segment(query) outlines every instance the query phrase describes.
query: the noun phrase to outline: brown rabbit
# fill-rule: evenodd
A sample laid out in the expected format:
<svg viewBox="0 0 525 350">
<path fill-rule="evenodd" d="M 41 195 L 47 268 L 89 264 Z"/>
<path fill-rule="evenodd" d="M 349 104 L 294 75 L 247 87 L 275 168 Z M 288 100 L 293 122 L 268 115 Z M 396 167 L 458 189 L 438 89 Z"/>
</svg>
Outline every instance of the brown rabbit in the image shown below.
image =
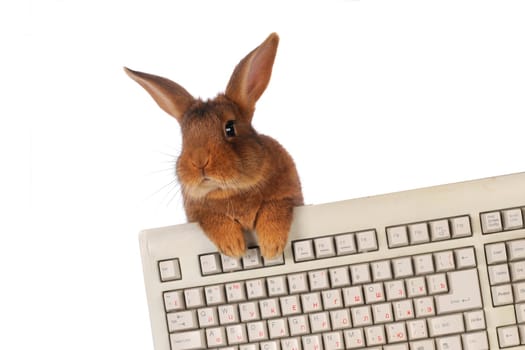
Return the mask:
<svg viewBox="0 0 525 350">
<path fill-rule="evenodd" d="M 258 47 L 247 55 L 235 68 L 225 91 L 213 99 L 205 101 L 193 98 L 185 89 L 176 83 L 161 77 L 125 69 L 128 75 L 138 83 L 149 93 L 162 109 L 178 121 L 182 131 L 182 150 L 176 166 L 176 173 L 181 184 L 186 214 L 189 221 L 196 221 L 223 254 L 235 257 L 244 255 L 246 248 L 244 231 L 255 230 L 262 255 L 267 259 L 281 254 L 286 244 L 295 206 L 303 204 L 300 182 L 293 160 L 283 147 L 274 139 L 257 133 L 251 125 L 256 103 L 268 85 L 270 78 L 279 40 L 278 34 L 273 33 Z"/>
</svg>

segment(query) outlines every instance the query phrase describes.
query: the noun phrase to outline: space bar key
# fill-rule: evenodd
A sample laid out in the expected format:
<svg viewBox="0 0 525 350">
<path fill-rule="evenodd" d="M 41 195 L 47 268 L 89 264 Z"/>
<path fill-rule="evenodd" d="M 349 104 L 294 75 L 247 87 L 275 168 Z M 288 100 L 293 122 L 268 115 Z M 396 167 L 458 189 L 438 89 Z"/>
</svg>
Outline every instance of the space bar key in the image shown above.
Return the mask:
<svg viewBox="0 0 525 350">
<path fill-rule="evenodd" d="M 476 269 L 469 269 L 467 270 L 453 271 L 447 273 L 449 292 L 450 293 L 437 296 L 435 297 L 437 315 L 468 310 L 482 308 L 482 300 L 480 292 L 478 273 Z"/>
</svg>

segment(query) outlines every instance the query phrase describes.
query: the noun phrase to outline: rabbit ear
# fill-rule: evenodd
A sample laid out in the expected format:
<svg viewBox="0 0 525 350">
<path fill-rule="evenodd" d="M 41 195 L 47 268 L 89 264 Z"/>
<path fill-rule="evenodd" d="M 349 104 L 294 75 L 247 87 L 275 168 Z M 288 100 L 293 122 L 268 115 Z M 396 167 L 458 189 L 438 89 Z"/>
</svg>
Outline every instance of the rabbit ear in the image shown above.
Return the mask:
<svg viewBox="0 0 525 350">
<path fill-rule="evenodd" d="M 227 86 L 225 94 L 231 99 L 251 118 L 257 101 L 266 88 L 269 82 L 278 45 L 279 39 L 277 33 L 272 33 L 262 44 L 247 55 L 236 67 Z"/>
<path fill-rule="evenodd" d="M 166 78 L 132 70 L 124 67 L 125 72 L 148 92 L 162 109 L 180 122 L 184 113 L 194 101 L 194 98 L 182 87 L 176 83 Z"/>
</svg>

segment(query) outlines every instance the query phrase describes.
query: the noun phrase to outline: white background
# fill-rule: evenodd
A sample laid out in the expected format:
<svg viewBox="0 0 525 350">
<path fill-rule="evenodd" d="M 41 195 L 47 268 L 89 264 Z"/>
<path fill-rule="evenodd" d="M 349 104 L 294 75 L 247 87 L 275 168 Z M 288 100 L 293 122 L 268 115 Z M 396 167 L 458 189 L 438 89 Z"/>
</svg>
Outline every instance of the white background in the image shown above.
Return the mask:
<svg viewBox="0 0 525 350">
<path fill-rule="evenodd" d="M 0 93 L 0 153 L 2 165 L 0 187 L 0 349 L 152 349 L 137 237 L 140 229 L 185 222 L 177 187 L 173 182 L 173 162 L 179 149 L 180 137 L 178 123 L 159 109 L 146 92 L 124 74 L 122 66 L 170 77 L 196 96 L 210 98 L 223 89 L 236 63 L 275 30 L 282 37 L 271 83 L 259 102 L 254 122 L 257 129 L 278 139 L 294 155 L 302 180 L 306 202 L 312 204 L 515 172 L 524 171 L 525 100 L 525 8 L 521 1 L 300 1 L 41 1 L 0 4 Z"/>
</svg>

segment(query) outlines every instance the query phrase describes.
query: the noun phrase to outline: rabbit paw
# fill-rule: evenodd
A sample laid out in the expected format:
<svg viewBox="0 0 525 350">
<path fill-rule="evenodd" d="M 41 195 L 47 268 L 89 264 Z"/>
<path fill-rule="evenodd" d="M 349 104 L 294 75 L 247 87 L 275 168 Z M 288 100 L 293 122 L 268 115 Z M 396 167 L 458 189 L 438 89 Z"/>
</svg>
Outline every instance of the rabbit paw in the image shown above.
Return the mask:
<svg viewBox="0 0 525 350">
<path fill-rule="evenodd" d="M 261 255 L 266 259 L 271 259 L 276 257 L 282 254 L 285 246 L 287 242 L 287 233 L 274 233 L 272 234 L 259 234 L 258 237 L 259 244 L 261 251 Z"/>
<path fill-rule="evenodd" d="M 228 256 L 236 258 L 242 257 L 245 253 L 246 250 L 246 246 L 243 233 L 240 231 L 238 232 L 229 232 L 225 234 L 218 239 L 215 242 L 220 252 Z"/>
</svg>

